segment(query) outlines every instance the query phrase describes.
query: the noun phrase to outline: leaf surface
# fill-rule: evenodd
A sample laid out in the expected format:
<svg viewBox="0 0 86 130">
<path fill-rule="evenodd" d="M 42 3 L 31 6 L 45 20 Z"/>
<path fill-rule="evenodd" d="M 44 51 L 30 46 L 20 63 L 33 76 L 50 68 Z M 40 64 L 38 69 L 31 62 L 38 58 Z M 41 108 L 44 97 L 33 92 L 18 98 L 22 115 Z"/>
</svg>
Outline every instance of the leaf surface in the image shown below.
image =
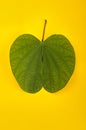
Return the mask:
<svg viewBox="0 0 86 130">
<path fill-rule="evenodd" d="M 12 70 L 15 77 L 18 82 L 23 90 L 31 93 L 34 93 L 40 90 L 42 86 L 42 74 L 41 76 L 42 71 L 40 70 L 42 70 L 41 59 L 41 45 L 39 40 L 33 36 L 28 34 L 27 34 L 19 36 L 17 39 L 16 39 L 11 47 L 10 52 L 10 61 Z"/>
<path fill-rule="evenodd" d="M 75 55 L 74 50 L 68 39 L 62 35 L 53 35 L 48 38 L 48 39 L 44 41 L 44 47 L 43 51 L 44 49 L 43 58 L 44 56 L 43 65 L 43 69 L 44 67 L 43 71 L 44 83 L 44 87 L 47 91 L 51 92 L 55 92 L 63 88 L 69 80 L 74 70 L 75 62 Z"/>
<path fill-rule="evenodd" d="M 10 52 L 10 62 L 13 74 L 23 90 L 27 92 L 33 93 L 37 92 L 43 87 L 48 91 L 52 93 L 57 91 L 61 89 L 66 85 L 70 78 L 74 70 L 75 64 L 75 55 L 74 50 L 71 44 L 67 38 L 62 35 L 53 35 L 51 36 L 43 42 L 39 41 L 37 38 L 32 35 L 28 34 L 24 34 L 24 35 L 19 36 L 14 42 L 11 47 Z"/>
</svg>

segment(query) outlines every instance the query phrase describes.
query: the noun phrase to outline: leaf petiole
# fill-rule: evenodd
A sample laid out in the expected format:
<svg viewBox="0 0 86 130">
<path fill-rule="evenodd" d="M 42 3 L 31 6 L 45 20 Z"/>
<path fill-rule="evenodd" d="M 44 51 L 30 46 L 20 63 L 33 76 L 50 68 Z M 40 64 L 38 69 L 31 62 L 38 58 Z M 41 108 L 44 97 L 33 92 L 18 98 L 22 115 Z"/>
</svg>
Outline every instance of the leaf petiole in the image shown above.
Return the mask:
<svg viewBox="0 0 86 130">
<path fill-rule="evenodd" d="M 42 43 L 44 40 L 45 30 L 47 22 L 46 18 L 45 20 L 43 32 L 42 39 Z"/>
</svg>

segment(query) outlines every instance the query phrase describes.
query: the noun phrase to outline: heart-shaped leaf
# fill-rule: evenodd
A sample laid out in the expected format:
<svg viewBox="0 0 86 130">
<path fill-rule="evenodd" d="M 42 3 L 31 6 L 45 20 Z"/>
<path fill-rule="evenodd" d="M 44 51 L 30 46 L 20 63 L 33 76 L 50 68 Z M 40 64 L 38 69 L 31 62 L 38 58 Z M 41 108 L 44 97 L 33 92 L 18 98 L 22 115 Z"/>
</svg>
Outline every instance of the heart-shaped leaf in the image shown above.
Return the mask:
<svg viewBox="0 0 86 130">
<path fill-rule="evenodd" d="M 16 79 L 20 85 L 23 90 L 27 92 L 34 93 L 38 91 L 42 88 L 42 86 L 48 91 L 53 93 L 63 88 L 69 80 L 74 70 L 75 64 L 75 55 L 74 50 L 71 44 L 67 38 L 62 35 L 53 35 L 44 41 L 45 28 L 46 26 L 47 20 L 45 20 L 44 29 L 43 31 L 42 42 L 32 35 L 28 34 L 25 34 L 18 37 L 14 42 L 11 47 L 10 52 L 10 62 L 13 73 Z"/>
<path fill-rule="evenodd" d="M 49 37 L 49 38 L 42 42 L 40 41 L 35 37 L 29 34 L 26 34 L 19 36 L 14 42 L 11 47 L 10 52 L 10 62 L 13 74 L 23 90 L 27 92 L 34 93 L 38 91 L 42 88 L 42 85 L 47 91 L 51 92 L 55 92 L 61 89 L 66 85 L 70 78 L 74 70 L 75 64 L 75 55 L 74 50 L 68 39 L 62 35 L 53 35 Z"/>
</svg>

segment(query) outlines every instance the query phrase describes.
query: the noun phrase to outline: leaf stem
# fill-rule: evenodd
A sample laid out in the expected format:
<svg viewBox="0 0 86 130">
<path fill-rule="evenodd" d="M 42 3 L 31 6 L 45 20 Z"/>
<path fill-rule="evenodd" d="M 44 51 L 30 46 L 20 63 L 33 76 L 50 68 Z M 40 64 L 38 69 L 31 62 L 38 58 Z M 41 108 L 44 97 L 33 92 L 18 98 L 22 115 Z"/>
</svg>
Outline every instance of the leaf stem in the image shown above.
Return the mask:
<svg viewBox="0 0 86 130">
<path fill-rule="evenodd" d="M 47 22 L 46 18 L 45 20 L 43 32 L 42 39 L 42 43 L 44 40 L 45 30 Z"/>
</svg>

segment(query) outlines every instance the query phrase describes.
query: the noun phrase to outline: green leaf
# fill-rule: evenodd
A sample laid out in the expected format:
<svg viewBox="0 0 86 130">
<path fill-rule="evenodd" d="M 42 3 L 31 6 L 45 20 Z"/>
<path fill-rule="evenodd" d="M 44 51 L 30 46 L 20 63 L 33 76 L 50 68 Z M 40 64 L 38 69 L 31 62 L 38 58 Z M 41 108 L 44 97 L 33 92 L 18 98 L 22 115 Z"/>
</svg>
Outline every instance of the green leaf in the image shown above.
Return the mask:
<svg viewBox="0 0 86 130">
<path fill-rule="evenodd" d="M 43 42 L 40 41 L 35 37 L 29 34 L 25 34 L 20 36 L 19 36 L 14 42 L 11 47 L 10 52 L 10 62 L 13 74 L 23 90 L 30 93 L 34 93 L 37 92 L 43 87 L 48 91 L 53 93 L 61 89 L 66 85 L 70 78 L 74 70 L 75 64 L 75 55 L 74 50 L 68 39 L 62 35 L 53 35 L 51 36 Z"/>
</svg>

